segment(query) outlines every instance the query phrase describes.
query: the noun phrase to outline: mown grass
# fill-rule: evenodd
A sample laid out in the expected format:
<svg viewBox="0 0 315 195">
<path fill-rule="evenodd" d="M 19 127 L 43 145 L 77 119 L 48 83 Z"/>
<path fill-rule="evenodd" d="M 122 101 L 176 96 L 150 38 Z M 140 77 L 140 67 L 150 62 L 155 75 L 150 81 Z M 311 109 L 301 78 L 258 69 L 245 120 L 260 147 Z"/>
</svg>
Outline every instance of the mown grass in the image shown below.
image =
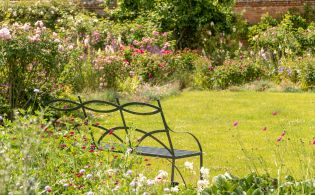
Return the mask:
<svg viewBox="0 0 315 195">
<path fill-rule="evenodd" d="M 243 176 L 253 171 L 263 174 L 269 174 L 274 177 L 283 178 L 287 175 L 291 175 L 299 179 L 314 177 L 314 169 L 315 145 L 311 144 L 315 134 L 315 93 L 289 93 L 255 92 L 203 91 L 191 91 L 161 100 L 162 104 L 169 126 L 178 131 L 189 131 L 198 137 L 203 147 L 204 153 L 204 166 L 210 168 L 212 176 L 228 172 L 238 176 Z M 158 117 L 138 117 L 127 115 L 127 121 L 133 121 L 131 126 L 144 129 L 159 129 L 161 123 Z M 159 169 L 170 170 L 170 165 L 167 161 L 153 158 L 149 158 L 147 171 L 155 173 Z M 177 149 L 197 149 L 193 140 L 174 134 L 173 139 Z M 183 164 L 186 160 L 194 162 L 195 167 L 199 166 L 197 158 L 178 160 L 179 167 L 183 168 Z M 196 181 L 197 175 L 184 171 L 191 183 Z M 281 135 L 283 131 L 287 131 L 282 141 L 277 142 L 277 138 Z M 107 125 L 120 121 L 108 119 Z M 153 145 L 153 141 L 149 141 L 144 144 Z M 232 125 L 235 121 L 239 122 L 237 126 Z M 100 118 L 108 118 L 108 116 L 100 115 Z"/>
</svg>

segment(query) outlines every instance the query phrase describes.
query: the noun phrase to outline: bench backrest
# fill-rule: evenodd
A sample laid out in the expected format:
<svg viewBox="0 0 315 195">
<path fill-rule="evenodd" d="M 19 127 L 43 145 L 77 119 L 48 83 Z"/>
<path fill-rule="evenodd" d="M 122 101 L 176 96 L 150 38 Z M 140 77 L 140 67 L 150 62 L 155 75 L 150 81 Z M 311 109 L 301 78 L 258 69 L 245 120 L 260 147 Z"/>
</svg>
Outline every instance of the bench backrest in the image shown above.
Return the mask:
<svg viewBox="0 0 315 195">
<path fill-rule="evenodd" d="M 107 128 L 101 125 L 91 124 L 95 127 L 103 130 L 104 132 L 97 141 L 91 131 L 92 138 L 95 145 L 100 145 L 102 140 L 109 134 L 114 136 L 119 142 L 124 143 L 123 139 L 118 136 L 115 132 L 119 130 L 124 130 L 127 136 L 129 135 L 129 131 L 131 127 L 128 127 L 126 122 L 125 113 L 136 115 L 160 115 L 163 123 L 163 129 L 150 131 L 146 131 L 136 128 L 132 128 L 134 130 L 144 135 L 138 139 L 137 146 L 148 137 L 152 138 L 154 140 L 159 143 L 162 147 L 166 149 L 172 154 L 174 154 L 173 144 L 171 139 L 169 129 L 159 100 L 157 100 L 157 106 L 151 104 L 140 102 L 129 102 L 122 105 L 117 97 L 116 103 L 100 100 L 94 100 L 84 101 L 78 96 L 78 102 L 70 100 L 64 99 L 57 99 L 49 102 L 47 105 L 54 110 L 68 112 L 79 110 L 83 112 L 85 118 L 88 119 L 88 115 L 87 111 L 98 113 L 110 113 L 119 112 L 122 124 L 122 126 L 118 126 L 111 128 Z M 138 106 L 147 107 L 153 109 L 153 111 L 143 112 L 139 112 L 128 109 L 133 106 Z M 155 134 L 159 133 L 165 133 L 167 137 L 167 144 L 163 143 Z M 60 108 L 53 105 L 57 103 L 63 103 L 70 104 L 73 106 L 67 106 Z M 91 105 L 96 104 L 100 106 L 100 108 L 92 108 Z M 110 107 L 112 108 L 103 109 L 102 107 Z M 129 143 L 124 144 L 132 145 L 131 144 L 129 139 Z"/>
</svg>

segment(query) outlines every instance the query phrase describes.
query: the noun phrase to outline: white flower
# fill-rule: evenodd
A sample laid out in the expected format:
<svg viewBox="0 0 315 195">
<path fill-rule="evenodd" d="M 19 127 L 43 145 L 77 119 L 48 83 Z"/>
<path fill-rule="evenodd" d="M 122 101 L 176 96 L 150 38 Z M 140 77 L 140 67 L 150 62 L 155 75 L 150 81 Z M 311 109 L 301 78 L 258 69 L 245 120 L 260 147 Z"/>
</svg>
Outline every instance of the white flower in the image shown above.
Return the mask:
<svg viewBox="0 0 315 195">
<path fill-rule="evenodd" d="M 85 194 L 87 195 L 93 195 L 95 194 L 91 191 L 90 191 Z"/>
<path fill-rule="evenodd" d="M 35 88 L 33 92 L 37 94 L 38 92 L 39 94 L 40 90 L 36 88 Z"/>
<path fill-rule="evenodd" d="M 115 174 L 117 171 L 118 170 L 112 169 L 108 169 L 106 172 L 107 174 L 111 176 Z"/>
<path fill-rule="evenodd" d="M 75 47 L 71 44 L 71 45 L 68 46 L 68 49 L 71 50 Z"/>
<path fill-rule="evenodd" d="M 128 170 L 124 175 L 126 177 L 130 176 L 131 174 L 132 176 L 133 171 L 132 170 Z"/>
<path fill-rule="evenodd" d="M 184 164 L 186 168 L 186 169 L 193 170 L 193 162 L 189 162 L 187 160 Z"/>
<path fill-rule="evenodd" d="M 86 177 L 87 179 L 91 179 L 93 177 L 92 174 L 87 174 Z"/>
<path fill-rule="evenodd" d="M 115 191 L 118 191 L 120 187 L 121 186 L 116 185 L 118 186 L 114 186 L 116 187 L 112 189 L 113 193 Z"/>
<path fill-rule="evenodd" d="M 89 37 L 88 36 L 84 39 L 83 43 L 84 41 L 84 46 L 87 47 L 89 46 Z"/>
<path fill-rule="evenodd" d="M 164 188 L 164 192 L 170 192 L 170 189 L 168 188 Z"/>
<path fill-rule="evenodd" d="M 45 191 L 50 192 L 52 191 L 52 188 L 49 186 L 45 186 Z"/>
<path fill-rule="evenodd" d="M 79 172 L 81 174 L 83 174 L 87 171 L 85 169 L 81 169 Z"/>
<path fill-rule="evenodd" d="M 139 183 L 145 183 L 147 179 L 143 174 L 139 174 Z"/>
<path fill-rule="evenodd" d="M 137 185 L 137 181 L 135 179 L 132 181 L 131 182 L 129 185 L 133 187 L 135 187 Z"/>
<path fill-rule="evenodd" d="M 207 187 L 208 187 L 209 183 L 209 181 L 207 180 L 200 180 L 197 182 L 198 192 L 200 192 Z"/>
<path fill-rule="evenodd" d="M 167 180 L 168 174 L 166 171 L 160 170 L 159 169 L 159 174 L 155 177 L 155 181 L 157 182 L 161 182 L 165 180 L 166 178 Z"/>
<path fill-rule="evenodd" d="M 131 148 L 127 148 L 126 153 L 128 155 L 134 150 Z"/>
<path fill-rule="evenodd" d="M 11 39 L 11 35 L 9 29 L 4 27 L 5 28 L 0 29 L 0 39 L 4 40 L 8 40 Z"/>
<path fill-rule="evenodd" d="M 176 187 L 171 187 L 171 192 L 176 193 L 180 192 L 179 191 L 178 186 L 174 186 Z"/>
<path fill-rule="evenodd" d="M 155 180 L 149 179 L 147 181 L 147 185 L 150 186 L 154 185 L 155 184 Z"/>
<path fill-rule="evenodd" d="M 60 52 L 64 51 L 64 47 L 62 45 L 58 45 L 58 51 Z"/>
<path fill-rule="evenodd" d="M 70 185 L 66 183 L 62 185 L 65 187 L 68 187 Z"/>
<path fill-rule="evenodd" d="M 200 170 L 200 172 L 203 178 L 208 178 L 209 176 L 209 169 L 207 168 L 202 167 Z"/>
<path fill-rule="evenodd" d="M 55 44 L 56 43 L 60 43 L 61 41 L 60 40 L 56 38 L 57 39 L 54 39 Z"/>
<path fill-rule="evenodd" d="M 36 23 L 35 21 L 35 26 L 42 28 L 44 25 L 45 24 L 41 21 L 37 21 Z"/>
<path fill-rule="evenodd" d="M 1 117 L 0 115 L 0 121 L 4 120 L 3 119 L 2 115 Z"/>
</svg>

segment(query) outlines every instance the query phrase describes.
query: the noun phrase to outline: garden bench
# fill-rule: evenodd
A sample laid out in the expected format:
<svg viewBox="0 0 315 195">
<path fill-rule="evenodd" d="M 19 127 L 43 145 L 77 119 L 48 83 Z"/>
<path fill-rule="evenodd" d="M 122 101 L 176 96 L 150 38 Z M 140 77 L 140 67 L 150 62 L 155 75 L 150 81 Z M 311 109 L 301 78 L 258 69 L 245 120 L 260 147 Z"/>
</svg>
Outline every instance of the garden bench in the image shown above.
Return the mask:
<svg viewBox="0 0 315 195">
<path fill-rule="evenodd" d="M 47 104 L 50 108 L 57 111 L 68 112 L 79 110 L 84 116 L 86 121 L 88 121 L 89 113 L 110 113 L 119 112 L 122 124 L 122 126 L 107 128 L 98 124 L 92 124 L 92 126 L 101 129 L 102 134 L 97 140 L 92 131 L 91 130 L 91 135 L 93 143 L 91 143 L 97 147 L 109 149 L 113 145 L 105 144 L 102 145 L 104 139 L 107 135 L 111 135 L 117 139 L 119 144 L 124 144 L 131 147 L 131 143 L 126 143 L 115 132 L 122 130 L 128 135 L 131 129 L 142 134 L 142 136 L 137 140 L 137 144 L 132 149 L 132 151 L 139 155 L 163 158 L 168 160 L 171 164 L 171 184 L 174 185 L 179 184 L 174 181 L 175 169 L 178 173 L 186 186 L 186 183 L 182 174 L 176 164 L 176 160 L 189 157 L 199 156 L 200 164 L 200 169 L 203 165 L 203 156 L 202 147 L 198 139 L 192 134 L 188 132 L 176 132 L 169 127 L 167 123 L 159 100 L 157 100 L 157 106 L 151 104 L 140 102 L 129 102 L 121 105 L 119 99 L 117 98 L 115 103 L 99 100 L 92 100 L 83 102 L 79 96 L 78 98 L 78 102 L 65 99 L 55 99 Z M 163 123 L 163 129 L 150 131 L 148 132 L 140 129 L 128 127 L 126 122 L 125 113 L 128 113 L 134 115 L 155 115 L 159 114 L 161 118 L 161 122 Z M 192 151 L 188 150 L 176 149 L 173 146 L 173 142 L 170 133 L 184 133 L 190 135 L 195 141 L 199 149 L 198 151 Z M 141 143 L 149 137 L 159 143 L 160 147 L 144 146 L 140 146 Z M 138 112 L 128 109 L 133 106 L 138 106 L 153 109 L 152 111 L 144 112 Z M 166 144 L 156 136 L 160 133 L 164 133 L 167 138 Z M 67 106 L 59 107 L 55 104 L 67 104 Z M 92 104 L 97 105 L 102 108 L 92 108 Z M 105 109 L 102 107 L 112 107 L 109 109 Z"/>
</svg>

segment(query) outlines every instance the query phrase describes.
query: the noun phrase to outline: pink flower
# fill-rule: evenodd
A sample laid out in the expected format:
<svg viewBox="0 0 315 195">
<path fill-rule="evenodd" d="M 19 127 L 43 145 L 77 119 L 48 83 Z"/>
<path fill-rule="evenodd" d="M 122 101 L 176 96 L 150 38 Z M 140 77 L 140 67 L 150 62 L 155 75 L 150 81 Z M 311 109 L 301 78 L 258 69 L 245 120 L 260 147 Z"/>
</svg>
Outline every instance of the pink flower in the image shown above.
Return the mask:
<svg viewBox="0 0 315 195">
<path fill-rule="evenodd" d="M 22 29 L 25 31 L 29 31 L 31 27 L 29 23 L 25 23 L 21 28 Z"/>
<path fill-rule="evenodd" d="M 5 28 L 0 29 L 0 39 L 5 40 L 10 40 L 12 38 L 10 33 L 9 29 L 4 27 Z"/>
<path fill-rule="evenodd" d="M 159 32 L 155 31 L 154 31 L 151 33 L 155 36 L 158 36 L 159 34 Z"/>
<path fill-rule="evenodd" d="M 238 121 L 235 121 L 233 124 L 234 127 L 238 126 Z"/>
<path fill-rule="evenodd" d="M 213 71 L 214 69 L 215 68 L 211 65 L 209 65 L 208 68 L 209 71 Z"/>
<path fill-rule="evenodd" d="M 271 113 L 273 114 L 271 115 L 275 116 L 279 113 L 275 111 Z"/>
<path fill-rule="evenodd" d="M 45 191 L 48 192 L 52 192 L 52 188 L 49 186 L 45 186 Z"/>
<path fill-rule="evenodd" d="M 312 142 L 313 145 L 315 145 L 315 137 Z"/>
<path fill-rule="evenodd" d="M 135 40 L 133 41 L 133 45 L 138 46 L 140 44 L 139 41 Z"/>
<path fill-rule="evenodd" d="M 283 137 L 281 136 L 277 138 L 277 142 L 280 142 L 281 141 Z"/>
<path fill-rule="evenodd" d="M 96 42 L 98 42 L 100 40 L 101 36 L 99 32 L 98 31 L 94 31 L 92 34 Z"/>
<path fill-rule="evenodd" d="M 112 129 L 110 129 L 108 134 L 111 135 L 113 134 L 114 130 Z"/>
<path fill-rule="evenodd" d="M 282 137 L 285 136 L 286 132 L 287 131 L 283 131 L 281 135 Z"/>
<path fill-rule="evenodd" d="M 40 35 L 38 34 L 36 34 L 33 36 L 27 38 L 31 41 L 30 42 L 34 43 L 35 42 L 39 42 L 40 40 Z"/>
</svg>

